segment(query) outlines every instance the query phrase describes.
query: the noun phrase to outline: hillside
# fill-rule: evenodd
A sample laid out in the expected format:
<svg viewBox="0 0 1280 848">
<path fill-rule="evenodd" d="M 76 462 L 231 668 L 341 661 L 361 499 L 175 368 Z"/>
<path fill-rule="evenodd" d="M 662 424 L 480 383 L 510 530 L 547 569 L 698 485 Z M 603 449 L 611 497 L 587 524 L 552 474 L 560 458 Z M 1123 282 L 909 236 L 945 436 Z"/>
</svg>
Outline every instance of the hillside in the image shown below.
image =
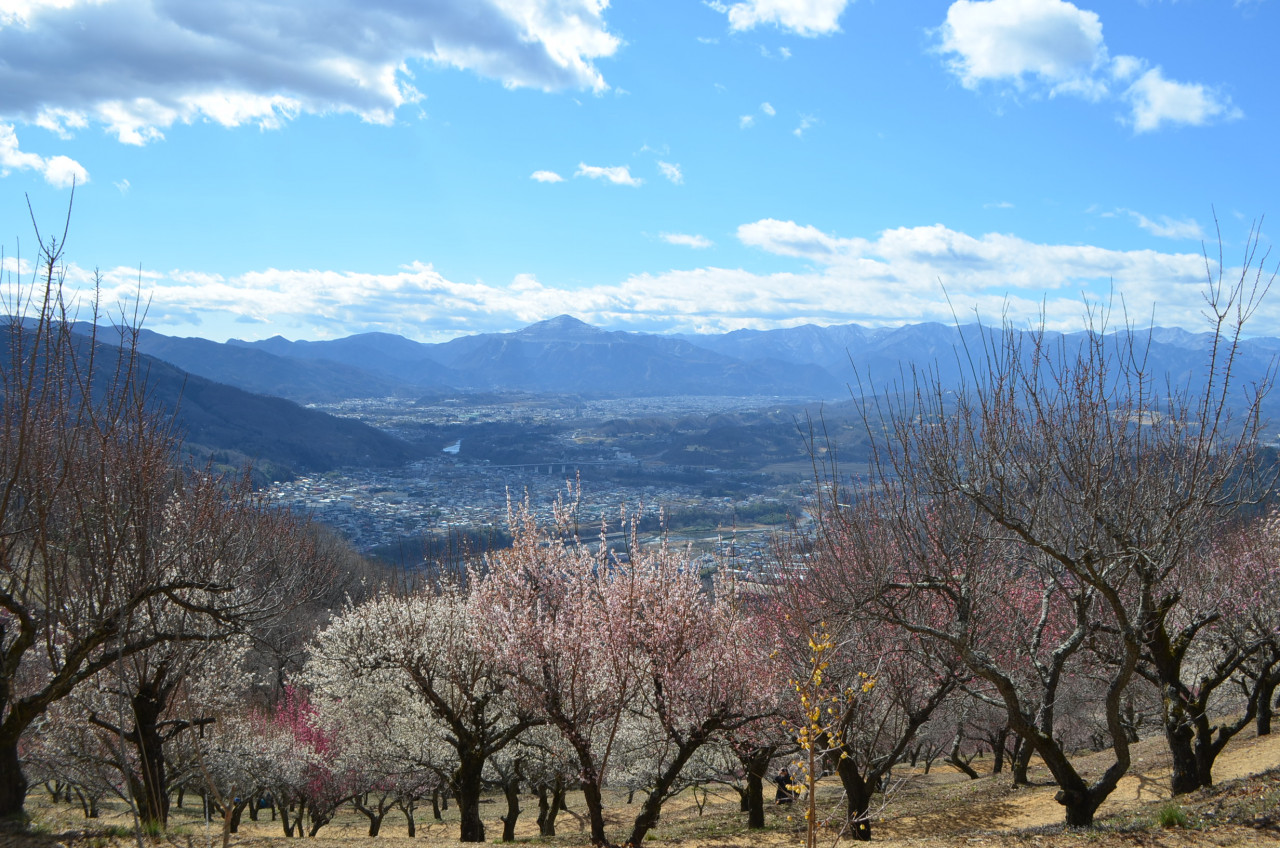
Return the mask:
<svg viewBox="0 0 1280 848">
<path fill-rule="evenodd" d="M 144 376 L 153 406 L 173 416 L 188 449 L 197 461 L 210 457 L 232 467 L 247 461 L 277 477 L 303 471 L 324 471 L 343 466 L 385 467 L 403 464 L 419 455 L 412 446 L 363 423 L 303 407 L 284 398 L 255 393 L 189 373 L 156 357 L 141 355 L 137 366 Z M 110 373 L 115 367 L 120 350 L 107 340 L 98 344 L 99 373 Z"/>
<path fill-rule="evenodd" d="M 221 344 L 198 338 L 174 338 L 144 330 L 139 336 L 139 348 L 142 353 L 170 363 L 185 371 L 222 383 L 235 386 L 250 392 L 286 398 L 298 402 L 325 402 L 353 398 L 369 398 L 392 396 L 403 390 L 403 384 L 341 363 L 325 362 L 275 355 L 265 350 Z"/>
<path fill-rule="evenodd" d="M 1135 768 L 1099 812 L 1099 828 L 1070 832 L 1061 825 L 1062 813 L 1044 771 L 1033 765 L 1030 788 L 1012 789 L 1006 774 L 971 780 L 943 765 L 928 771 L 899 769 L 894 790 L 877 816 L 872 844 L 893 847 L 967 848 L 973 845 L 1019 847 L 1060 845 L 1084 848 L 1125 848 L 1129 846 L 1274 845 L 1280 842 L 1280 735 L 1234 740 L 1220 757 L 1216 771 L 1218 786 L 1181 797 L 1175 807 L 1169 802 L 1167 750 L 1161 737 L 1148 738 L 1134 747 Z M 651 840 L 654 845 L 680 845 L 689 848 L 788 848 L 805 844 L 801 811 L 767 804 L 765 831 L 745 831 L 735 792 L 727 786 L 709 786 L 705 794 L 687 791 L 669 803 Z M 3 846 L 49 848 L 60 845 L 94 848 L 135 845 L 124 806 L 112 801 L 101 820 L 86 827 L 76 808 L 50 805 L 44 791 L 33 789 L 29 804 L 40 835 L 7 838 Z M 404 816 L 397 810 L 388 815 L 376 844 L 388 848 L 458 848 L 456 808 L 451 806 L 440 823 L 432 821 L 429 801 L 418 809 L 416 838 L 406 838 Z M 526 796 L 517 828 L 518 842 L 577 847 L 589 844 L 575 817 L 582 809 L 582 799 L 569 794 L 570 810 L 560 815 L 557 837 L 538 837 L 535 823 L 536 799 Z M 317 848 L 346 848 L 374 844 L 367 836 L 367 821 L 348 807 L 307 844 Z M 182 823 L 172 835 L 151 844 L 185 846 L 219 840 L 216 821 L 207 831 L 191 801 L 175 814 Z M 257 823 L 246 819 L 230 844 L 247 848 L 286 848 L 290 843 L 265 811 Z M 608 792 L 606 820 L 613 833 L 636 811 L 621 790 Z M 481 810 L 491 837 L 499 835 L 504 804 L 498 796 L 487 799 Z M 829 781 L 819 785 L 820 810 L 830 813 L 838 806 L 838 787 Z M 1183 826 L 1161 827 L 1160 818 L 1176 808 L 1186 820 Z M 836 845 L 836 833 L 822 832 L 819 845 Z M 990 761 L 974 761 L 980 771 Z"/>
</svg>

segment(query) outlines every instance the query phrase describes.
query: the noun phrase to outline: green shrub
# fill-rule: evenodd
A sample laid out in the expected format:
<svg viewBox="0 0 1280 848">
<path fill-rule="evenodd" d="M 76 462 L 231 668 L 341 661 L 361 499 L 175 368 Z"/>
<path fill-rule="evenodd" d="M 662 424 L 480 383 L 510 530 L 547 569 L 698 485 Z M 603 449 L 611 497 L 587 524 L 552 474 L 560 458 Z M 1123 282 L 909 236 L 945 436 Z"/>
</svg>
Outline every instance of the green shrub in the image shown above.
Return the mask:
<svg viewBox="0 0 1280 848">
<path fill-rule="evenodd" d="M 1177 803 L 1171 802 L 1161 808 L 1157 814 L 1157 823 L 1163 828 L 1167 829 L 1176 827 L 1179 828 L 1185 828 L 1188 824 L 1188 818 L 1186 813 Z"/>
</svg>

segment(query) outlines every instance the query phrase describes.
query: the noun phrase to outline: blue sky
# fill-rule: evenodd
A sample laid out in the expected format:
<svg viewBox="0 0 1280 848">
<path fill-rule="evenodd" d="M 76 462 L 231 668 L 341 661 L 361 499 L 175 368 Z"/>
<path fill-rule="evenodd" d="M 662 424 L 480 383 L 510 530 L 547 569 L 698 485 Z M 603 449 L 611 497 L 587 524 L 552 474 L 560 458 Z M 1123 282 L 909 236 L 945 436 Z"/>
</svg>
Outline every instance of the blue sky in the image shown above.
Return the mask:
<svg viewBox="0 0 1280 848">
<path fill-rule="evenodd" d="M 67 278 L 82 291 L 97 267 L 108 304 L 140 294 L 150 302 L 147 327 L 168 334 L 214 338 L 332 338 L 376 329 L 434 342 L 469 332 L 508 330 L 565 312 L 613 329 L 713 331 L 820 323 L 896 324 L 982 315 L 1078 326 L 1084 298 L 1119 294 L 1130 313 L 1200 330 L 1205 242 L 1217 256 L 1216 212 L 1229 269 L 1239 266 L 1251 226 L 1280 200 L 1279 0 L 1124 0 L 1076 5 L 1062 0 L 958 0 L 952 3 L 843 0 L 0 0 L 0 236 L 10 270 L 28 266 L 34 248 L 26 195 L 44 231 L 58 229 L 76 180 Z M 1250 330 L 1280 336 L 1280 290 L 1263 306 Z"/>
</svg>

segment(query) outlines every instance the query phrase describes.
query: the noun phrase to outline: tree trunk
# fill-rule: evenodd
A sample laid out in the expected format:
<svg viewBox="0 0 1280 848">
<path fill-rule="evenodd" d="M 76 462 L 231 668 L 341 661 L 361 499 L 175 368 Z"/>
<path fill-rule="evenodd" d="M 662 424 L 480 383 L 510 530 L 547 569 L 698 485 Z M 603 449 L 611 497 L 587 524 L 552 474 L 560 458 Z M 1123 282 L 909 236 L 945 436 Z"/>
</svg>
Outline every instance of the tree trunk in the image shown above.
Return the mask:
<svg viewBox="0 0 1280 848">
<path fill-rule="evenodd" d="M 961 754 L 961 748 L 963 741 L 963 726 L 957 726 L 952 746 L 946 761 L 962 772 L 972 780 L 979 779 L 979 774 Z"/>
<path fill-rule="evenodd" d="M 82 808 L 84 818 L 89 819 L 95 819 L 99 817 L 98 803 L 96 797 L 86 796 L 77 788 L 75 794 Z"/>
<path fill-rule="evenodd" d="M 748 829 L 763 829 L 765 825 L 765 807 L 763 789 L 764 782 L 762 776 L 749 773 L 747 777 L 748 813 Z"/>
<path fill-rule="evenodd" d="M 588 781 L 584 780 L 582 784 L 584 799 L 588 809 L 588 816 L 591 833 L 591 840 L 593 845 L 602 846 L 607 844 L 603 814 L 603 807 L 600 787 L 596 781 Z"/>
<path fill-rule="evenodd" d="M 1020 734 L 1015 741 L 1014 750 L 1011 760 L 1011 769 L 1013 786 L 1030 786 L 1028 774 L 1030 760 L 1033 752 L 1032 747 Z"/>
<path fill-rule="evenodd" d="M 716 729 L 716 724 L 708 722 L 701 725 L 688 734 L 676 750 L 676 755 L 663 771 L 657 777 L 642 806 L 641 811 L 634 821 L 632 832 L 626 844 L 633 846 L 640 846 L 649 830 L 659 822 L 662 805 L 668 796 L 688 761 L 709 738 Z M 669 732 L 669 739 L 675 740 L 676 734 Z"/>
<path fill-rule="evenodd" d="M 659 778 L 657 784 L 648 792 L 642 805 L 640 813 L 635 818 L 631 835 L 626 844 L 636 846 L 641 844 L 645 836 L 660 820 L 661 806 L 666 793 L 670 787 L 670 782 Z"/>
<path fill-rule="evenodd" d="M 1135 744 L 1139 742 L 1140 738 L 1138 730 L 1139 724 L 1139 718 L 1132 693 L 1127 693 L 1125 698 L 1122 716 L 1125 729 L 1126 737 L 1131 744 Z"/>
<path fill-rule="evenodd" d="M 846 826 L 848 838 L 854 841 L 871 841 L 872 835 L 871 823 L 867 814 L 871 803 L 872 789 L 863 778 L 853 757 L 846 757 L 838 761 L 836 771 L 846 795 L 847 807 Z"/>
<path fill-rule="evenodd" d="M 442 821 L 442 816 L 440 802 L 440 793 L 438 789 L 432 791 L 431 801 L 433 818 L 437 821 Z"/>
<path fill-rule="evenodd" d="M 158 693 L 152 685 L 143 684 L 131 700 L 135 720 L 134 743 L 137 749 L 141 774 L 142 801 L 139 812 L 144 827 L 150 824 L 163 827 L 167 825 L 170 802 L 168 791 L 164 742 L 157 725 L 167 698 L 162 687 Z"/>
<path fill-rule="evenodd" d="M 233 834 L 237 833 L 241 822 L 244 809 L 248 806 L 252 806 L 252 801 L 249 799 L 244 799 L 234 803 L 231 812 L 229 820 L 229 833 Z"/>
<path fill-rule="evenodd" d="M 504 794 L 507 804 L 507 814 L 501 818 L 503 825 L 502 842 L 511 842 L 515 841 L 515 827 L 517 819 L 522 811 L 519 806 L 519 797 L 518 793 L 519 779 L 511 779 L 504 782 L 503 787 Z"/>
<path fill-rule="evenodd" d="M 485 829 L 479 813 L 479 803 L 483 786 L 482 779 L 483 760 L 476 761 L 472 757 L 462 763 L 454 773 L 453 786 L 455 799 L 458 805 L 460 816 L 460 842 L 485 842 Z"/>
<path fill-rule="evenodd" d="M 558 814 L 564 807 L 565 791 L 562 778 L 557 777 L 553 786 L 549 788 L 544 784 L 539 784 L 537 791 L 539 802 L 539 810 L 537 821 L 540 836 L 547 837 L 556 835 L 555 821 Z"/>
<path fill-rule="evenodd" d="M 290 805 L 286 797 L 281 793 L 276 793 L 275 796 L 278 800 L 278 808 L 285 838 L 293 836 L 293 828 L 290 817 Z"/>
<path fill-rule="evenodd" d="M 28 784 L 22 770 L 18 752 L 18 742 L 16 738 L 11 741 L 7 740 L 0 741 L 0 819 L 14 819 L 22 817 Z"/>
<path fill-rule="evenodd" d="M 547 833 L 547 821 L 549 816 L 551 803 L 550 800 L 550 792 L 545 784 L 540 783 L 533 787 L 538 799 L 538 814 L 536 820 L 540 836 L 555 836 L 554 832 Z M 554 824 L 550 827 L 554 831 Z"/>
<path fill-rule="evenodd" d="M 993 757 L 992 774 L 995 775 L 1001 773 L 1004 766 L 1009 730 L 1007 725 L 995 734 L 991 741 L 992 743 Z"/>
<path fill-rule="evenodd" d="M 1167 714 L 1164 723 L 1165 734 L 1172 759 L 1171 793 L 1175 796 L 1191 792 L 1201 787 L 1198 764 L 1193 744 L 1194 733 L 1191 727 L 1172 715 Z M 1181 709 L 1176 712 L 1181 716 Z"/>
<path fill-rule="evenodd" d="M 765 825 L 763 787 L 769 764 L 775 749 L 772 746 L 753 750 L 749 756 L 742 758 L 747 781 L 746 796 L 748 819 L 748 829 L 763 829 Z"/>
<path fill-rule="evenodd" d="M 1067 827 L 1089 828 L 1093 826 L 1094 815 L 1106 796 L 1102 794 L 1085 791 L 1070 791 L 1063 789 L 1056 794 L 1055 799 L 1065 807 Z"/>
<path fill-rule="evenodd" d="M 412 798 L 401 802 L 401 809 L 404 813 L 404 821 L 408 822 L 408 838 L 412 839 L 417 833 L 417 821 L 413 820 L 413 811 L 417 807 Z"/>
<path fill-rule="evenodd" d="M 314 838 L 320 829 L 326 825 L 332 820 L 334 810 L 320 810 L 314 807 L 310 807 L 310 817 L 311 825 L 308 831 L 308 836 Z M 300 822 L 301 814 L 299 816 L 299 831 L 301 831 L 301 826 Z"/>
<path fill-rule="evenodd" d="M 1257 736 L 1265 736 L 1270 734 L 1272 729 L 1272 720 L 1276 706 L 1280 706 L 1280 702 L 1274 700 L 1277 688 L 1280 687 L 1280 673 L 1260 683 L 1260 691 L 1258 699 L 1258 712 L 1256 718 L 1256 726 Z"/>
<path fill-rule="evenodd" d="M 365 796 L 358 796 L 353 799 L 353 806 L 369 820 L 368 837 L 375 837 L 379 835 L 381 826 L 386 814 L 393 806 L 385 796 L 379 798 L 376 809 L 367 805 L 367 795 Z"/>
</svg>

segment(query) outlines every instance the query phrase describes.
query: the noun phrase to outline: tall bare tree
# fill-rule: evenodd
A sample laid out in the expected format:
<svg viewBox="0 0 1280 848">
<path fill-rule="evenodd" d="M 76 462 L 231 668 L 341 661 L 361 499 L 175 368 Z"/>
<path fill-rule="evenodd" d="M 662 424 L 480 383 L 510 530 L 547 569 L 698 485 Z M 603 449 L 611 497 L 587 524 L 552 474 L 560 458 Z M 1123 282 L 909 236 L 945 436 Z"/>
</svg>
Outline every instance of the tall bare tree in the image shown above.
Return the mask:
<svg viewBox="0 0 1280 848">
<path fill-rule="evenodd" d="M 87 336 L 72 332 L 73 319 L 88 317 L 92 328 L 107 320 L 94 297 L 86 306 L 89 316 L 77 315 L 65 297 L 62 260 L 63 240 L 43 241 L 38 270 L 29 284 L 8 280 L 5 295 L 6 318 L 0 331 L 0 817 L 22 813 L 27 785 L 19 758 L 19 741 L 32 722 L 81 683 L 115 663 L 161 645 L 215 640 L 274 616 L 289 603 L 295 572 L 259 555 L 261 539 L 244 529 L 263 517 L 264 505 L 244 492 L 229 491 L 207 475 L 191 475 L 176 466 L 179 439 L 170 412 L 157 408 L 147 390 L 145 367 L 136 347 L 138 321 L 121 320 L 118 345 L 102 344 L 92 330 Z"/>
<path fill-rule="evenodd" d="M 1241 387 L 1234 373 L 1243 329 L 1270 284 L 1256 255 L 1256 236 L 1251 238 L 1238 276 L 1206 261 L 1209 341 L 1199 370 L 1181 379 L 1156 372 L 1150 357 L 1151 335 L 1126 324 L 1111 328 L 1107 310 L 1089 311 L 1087 332 L 1067 335 L 1011 327 L 982 331 L 960 355 L 966 380 L 955 388 L 929 373 L 918 374 L 898 395 L 886 395 L 876 411 L 888 426 L 878 438 L 867 486 L 828 494 L 826 527 L 829 554 L 877 571 L 876 609 L 886 619 L 947 645 L 1000 696 L 1012 727 L 1040 755 L 1058 782 L 1069 825 L 1085 825 L 1131 764 L 1123 709 L 1125 692 L 1143 663 L 1162 690 L 1164 729 L 1174 760 L 1176 792 L 1210 780 L 1195 744 L 1197 710 L 1182 664 L 1166 650 L 1185 626 L 1170 614 L 1182 603 L 1181 585 L 1235 509 L 1261 492 L 1255 451 L 1260 424 L 1259 404 L 1270 384 Z M 1086 660 L 1105 687 L 1095 708 L 1115 758 L 1100 778 L 1086 780 L 1052 732 L 1053 687 Z M 1025 622 L 1023 641 L 1010 643 L 1011 623 Z"/>
</svg>

